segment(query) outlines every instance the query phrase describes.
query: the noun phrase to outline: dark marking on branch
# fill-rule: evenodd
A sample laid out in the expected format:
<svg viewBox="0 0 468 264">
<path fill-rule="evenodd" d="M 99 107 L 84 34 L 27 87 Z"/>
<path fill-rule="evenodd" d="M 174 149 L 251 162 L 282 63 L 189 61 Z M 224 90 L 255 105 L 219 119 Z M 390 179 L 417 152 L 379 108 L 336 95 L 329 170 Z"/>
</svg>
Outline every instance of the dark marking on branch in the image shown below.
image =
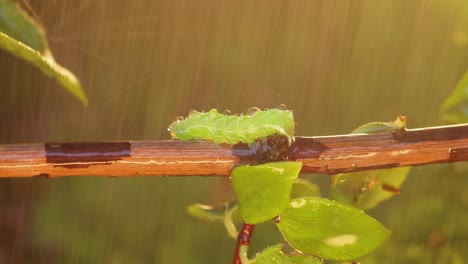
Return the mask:
<svg viewBox="0 0 468 264">
<path fill-rule="evenodd" d="M 322 143 L 310 138 L 296 137 L 294 142 L 289 150 L 289 159 L 293 160 L 297 160 L 303 158 L 311 158 L 318 159 L 324 151 L 330 150 L 328 147 Z"/>
<path fill-rule="evenodd" d="M 57 167 L 65 167 L 70 169 L 81 168 L 86 168 L 92 165 L 98 164 L 101 165 L 110 164 L 111 161 L 121 160 L 124 157 L 131 157 L 131 149 L 130 142 L 71 142 L 69 143 L 45 143 L 46 161 Z"/>
<path fill-rule="evenodd" d="M 463 161 L 468 159 L 468 148 L 454 148 L 450 149 L 450 158 L 454 160 L 455 161 Z"/>
<path fill-rule="evenodd" d="M 41 174 L 33 175 L 33 177 L 34 177 L 37 178 L 35 177 L 40 178 L 50 178 L 50 175 L 46 173 L 39 173 Z"/>
<path fill-rule="evenodd" d="M 399 130 L 392 132 L 394 139 L 401 142 L 411 143 L 429 141 L 445 141 L 450 140 L 465 139 L 467 136 L 467 130 L 466 126 L 448 126 L 443 129 L 435 130 L 434 128 L 407 130 Z"/>
<path fill-rule="evenodd" d="M 275 134 L 270 136 L 263 138 L 258 139 L 250 145 L 243 143 L 238 143 L 232 147 L 232 154 L 238 157 L 243 160 L 255 160 L 259 163 L 265 163 L 269 162 L 287 160 L 289 148 L 288 143 L 288 138 L 283 135 Z"/>
</svg>

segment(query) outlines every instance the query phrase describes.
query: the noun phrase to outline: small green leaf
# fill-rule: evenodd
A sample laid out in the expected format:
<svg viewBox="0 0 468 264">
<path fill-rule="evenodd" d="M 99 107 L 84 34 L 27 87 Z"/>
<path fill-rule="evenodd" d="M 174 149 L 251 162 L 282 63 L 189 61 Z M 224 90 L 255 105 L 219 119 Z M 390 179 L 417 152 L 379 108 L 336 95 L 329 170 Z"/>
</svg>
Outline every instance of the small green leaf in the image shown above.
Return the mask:
<svg viewBox="0 0 468 264">
<path fill-rule="evenodd" d="M 403 116 L 399 115 L 396 119 L 395 121 L 389 122 L 373 122 L 362 125 L 353 131 L 352 132 L 351 134 L 355 134 L 362 133 L 366 134 L 381 133 L 391 132 L 396 130 L 403 129 L 407 126 L 406 125 L 407 116 Z"/>
<path fill-rule="evenodd" d="M 445 100 L 440 109 L 440 113 L 442 120 L 451 123 L 464 123 L 468 122 L 468 70 L 459 82 L 454 90 Z"/>
<path fill-rule="evenodd" d="M 251 264 L 290 264 L 291 262 L 289 258 L 281 252 L 282 244 L 277 244 L 279 245 L 271 246 L 265 249 L 260 253 L 259 252 L 251 262 Z"/>
<path fill-rule="evenodd" d="M 410 167 L 401 167 L 397 168 L 358 172 L 334 175 L 330 189 L 330 196 L 334 199 L 340 202 L 352 205 L 364 210 L 372 208 L 381 202 L 390 198 L 399 193 L 400 186 L 405 181 L 409 171 Z M 374 122 L 362 125 L 353 131 L 352 134 L 362 133 L 371 134 L 389 132 L 405 128 L 407 117 L 399 115 L 394 122 Z"/>
<path fill-rule="evenodd" d="M 240 166 L 234 169 L 231 174 L 231 178 L 234 192 L 237 198 L 239 205 L 239 213 L 246 223 L 255 224 L 271 219 L 277 216 L 287 208 L 290 198 L 292 186 L 298 175 L 302 166 L 302 162 L 273 162 L 256 166 Z"/>
<path fill-rule="evenodd" d="M 87 99 L 79 81 L 73 73 L 56 63 L 51 55 L 43 55 L 39 52 L 1 32 L 0 33 L 0 49 L 3 49 L 17 57 L 25 60 L 37 67 L 46 75 L 55 79 L 72 94 L 78 98 L 85 105 L 87 105 Z"/>
<path fill-rule="evenodd" d="M 321 260 L 313 256 L 298 255 L 294 255 L 290 256 L 286 255 L 281 251 L 283 245 L 279 244 L 277 245 L 271 246 L 267 248 L 256 256 L 251 262 L 251 264 L 322 264 Z"/>
<path fill-rule="evenodd" d="M 221 220 L 224 218 L 225 211 L 225 207 L 220 208 L 216 208 L 212 206 L 197 203 L 189 206 L 188 205 L 187 211 L 191 216 L 197 218 L 210 221 Z"/>
<path fill-rule="evenodd" d="M 26 11 L 21 8 L 19 2 L 10 0 L 0 0 L 0 31 L 38 51 L 43 54 L 48 52 L 48 45 L 45 36 L 45 31 Z"/>
<path fill-rule="evenodd" d="M 306 254 L 309 254 L 332 260 L 352 260 L 369 253 L 380 245 L 389 236 L 389 231 L 381 224 L 376 220 L 369 216 L 359 209 L 330 200 L 316 197 L 294 198 L 290 203 L 289 207 L 279 216 L 277 224 L 285 239 L 297 250 Z"/>
<path fill-rule="evenodd" d="M 16 1 L 6 0 L 0 0 L 0 48 L 19 58 L 28 62 L 40 69 L 42 73 L 49 77 L 54 78 L 73 95 L 79 99 L 85 105 L 87 105 L 87 99 L 79 81 L 74 74 L 67 69 L 58 64 L 54 59 L 48 47 L 47 41 L 45 37 L 45 32 L 20 6 Z"/>
<path fill-rule="evenodd" d="M 398 168 L 358 172 L 334 175 L 332 181 L 330 188 L 330 197 L 340 202 L 352 205 L 361 209 L 366 210 L 374 207 L 381 202 L 390 198 L 399 193 L 400 186 L 406 179 L 410 169 L 410 167 L 400 167 Z"/>
<path fill-rule="evenodd" d="M 187 207 L 187 212 L 193 217 L 204 220 L 211 221 L 218 221 L 216 220 L 222 221 L 227 231 L 229 236 L 234 239 L 237 239 L 238 232 L 233 219 L 233 213 L 237 211 L 238 207 L 236 202 L 232 202 L 230 203 L 226 203 L 222 206 L 218 207 L 214 207 L 209 205 L 199 204 L 200 203 L 193 204 Z"/>
</svg>

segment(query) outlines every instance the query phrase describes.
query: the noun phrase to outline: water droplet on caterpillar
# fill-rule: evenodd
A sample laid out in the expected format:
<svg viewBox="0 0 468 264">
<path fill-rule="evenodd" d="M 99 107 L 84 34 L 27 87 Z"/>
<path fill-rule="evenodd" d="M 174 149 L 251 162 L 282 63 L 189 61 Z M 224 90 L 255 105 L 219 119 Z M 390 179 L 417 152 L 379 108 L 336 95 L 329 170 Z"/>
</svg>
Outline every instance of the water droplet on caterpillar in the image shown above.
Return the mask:
<svg viewBox="0 0 468 264">
<path fill-rule="evenodd" d="M 246 111 L 246 115 L 251 116 L 260 111 L 262 111 L 257 107 L 251 107 Z"/>
<path fill-rule="evenodd" d="M 287 109 L 285 104 L 281 104 L 279 105 L 278 105 L 277 109 L 282 110 L 287 110 Z"/>
</svg>

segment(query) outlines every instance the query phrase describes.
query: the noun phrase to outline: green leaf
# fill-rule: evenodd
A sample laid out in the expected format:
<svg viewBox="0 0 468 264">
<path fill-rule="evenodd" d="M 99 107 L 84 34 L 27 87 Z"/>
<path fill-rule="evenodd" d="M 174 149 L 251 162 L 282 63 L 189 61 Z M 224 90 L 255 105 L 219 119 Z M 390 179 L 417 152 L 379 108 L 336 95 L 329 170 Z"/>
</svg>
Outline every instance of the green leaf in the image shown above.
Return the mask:
<svg viewBox="0 0 468 264">
<path fill-rule="evenodd" d="M 287 208 L 289 203 L 292 186 L 300 171 L 302 166 L 302 162 L 274 162 L 255 166 L 240 166 L 234 169 L 231 174 L 231 178 L 233 189 L 239 204 L 239 213 L 246 223 L 255 224 L 271 219 L 277 216 Z"/>
<path fill-rule="evenodd" d="M 322 264 L 321 260 L 313 256 L 298 255 L 294 255 L 290 256 L 286 255 L 281 251 L 283 245 L 279 244 L 277 245 L 271 246 L 267 248 L 256 256 L 251 262 L 251 264 Z"/>
<path fill-rule="evenodd" d="M 389 231 L 381 224 L 376 220 L 365 214 L 362 210 L 330 200 L 316 197 L 294 198 L 290 203 L 289 207 L 282 213 L 278 219 L 277 224 L 285 239 L 298 251 L 327 259 L 338 260 L 352 260 L 369 253 L 380 245 L 389 236 Z"/>
<path fill-rule="evenodd" d="M 218 221 L 216 220 L 222 221 L 227 231 L 229 236 L 234 239 L 237 239 L 238 232 L 233 219 L 233 213 L 237 211 L 238 207 L 236 202 L 232 202 L 230 203 L 226 203 L 222 206 L 218 207 L 214 207 L 209 205 L 199 204 L 200 203 L 193 204 L 187 207 L 187 212 L 193 217 L 204 220 L 213 221 Z"/>
<path fill-rule="evenodd" d="M 0 0 L 0 31 L 21 42 L 43 54 L 48 53 L 48 45 L 45 36 L 45 32 L 41 26 L 31 17 L 30 17 L 26 11 L 22 9 L 20 5 L 17 1 L 5 0 Z"/>
<path fill-rule="evenodd" d="M 48 47 L 44 32 L 36 22 L 23 10 L 20 7 L 17 3 L 9 0 L 0 0 L 0 48 L 19 58 L 28 62 L 40 69 L 42 73 L 56 80 L 73 95 L 79 99 L 85 105 L 87 105 L 87 99 L 79 81 L 74 74 L 57 63 L 54 59 Z"/>
<path fill-rule="evenodd" d="M 410 169 L 410 167 L 400 167 L 398 168 L 358 172 L 334 175 L 332 181 L 330 188 L 330 197 L 340 202 L 352 205 L 361 209 L 366 210 L 374 207 L 381 202 L 390 198 L 399 193 L 400 186 L 406 179 Z"/>
<path fill-rule="evenodd" d="M 401 115 L 397 116 L 396 120 L 391 122 L 373 122 L 362 125 L 353 131 L 352 132 L 351 134 L 355 134 L 362 133 L 366 134 L 381 133 L 391 132 L 397 130 L 403 129 L 407 126 L 406 125 L 407 116 L 404 116 Z"/>
<path fill-rule="evenodd" d="M 399 193 L 399 189 L 402 183 L 406 180 L 410 167 L 397 168 L 378 170 L 358 172 L 334 175 L 330 189 L 330 194 L 331 198 L 343 203 L 349 204 L 364 210 L 372 208 L 381 202 L 390 198 Z M 351 134 L 363 133 L 370 134 L 390 132 L 405 128 L 407 117 L 399 115 L 394 122 L 372 122 L 361 126 L 354 130 Z"/>
<path fill-rule="evenodd" d="M 455 89 L 445 100 L 440 109 L 441 119 L 449 123 L 464 123 L 468 122 L 468 70 L 462 78 L 458 83 Z"/>
<path fill-rule="evenodd" d="M 188 205 L 187 211 L 191 216 L 197 218 L 210 221 L 221 220 L 224 218 L 225 211 L 225 206 L 218 208 L 213 207 L 213 206 L 196 203 L 189 206 Z"/>
<path fill-rule="evenodd" d="M 285 254 L 281 252 L 282 244 L 277 244 L 279 245 L 271 246 L 265 249 L 260 253 L 257 254 L 255 258 L 251 261 L 251 264 L 288 264 L 292 263 L 289 258 L 288 256 L 284 255 Z"/>
</svg>

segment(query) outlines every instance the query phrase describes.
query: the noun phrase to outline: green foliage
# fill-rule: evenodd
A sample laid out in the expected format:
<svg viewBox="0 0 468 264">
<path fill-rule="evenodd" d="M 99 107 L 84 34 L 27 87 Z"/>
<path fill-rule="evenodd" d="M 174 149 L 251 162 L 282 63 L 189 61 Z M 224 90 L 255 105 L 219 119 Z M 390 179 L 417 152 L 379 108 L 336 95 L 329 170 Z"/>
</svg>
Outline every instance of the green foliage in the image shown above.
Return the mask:
<svg viewBox="0 0 468 264">
<path fill-rule="evenodd" d="M 14 39 L 25 44 L 33 49 L 38 51 L 43 54 L 49 52 L 44 29 L 39 25 L 36 22 L 32 17 L 30 17 L 26 11 L 22 9 L 18 2 L 10 0 L 0 0 L 0 32 L 2 32 Z"/>
<path fill-rule="evenodd" d="M 221 208 L 216 208 L 212 206 L 197 203 L 191 205 L 187 208 L 187 212 L 193 217 L 195 217 L 201 219 L 210 221 L 221 220 L 224 218 L 225 212 L 226 211 L 224 206 Z"/>
<path fill-rule="evenodd" d="M 257 108 L 252 108 L 248 110 L 246 115 L 229 115 L 221 114 L 215 109 L 205 112 L 192 111 L 188 117 L 184 119 L 179 119 L 171 124 L 169 128 L 171 132 L 172 137 L 182 140 L 188 140 L 199 139 L 210 140 L 216 143 L 220 143 L 235 144 L 240 142 L 250 144 L 259 138 L 263 138 L 274 134 L 278 134 L 286 136 L 291 144 L 294 131 L 294 122 L 292 112 L 288 110 L 272 109 L 262 111 Z"/>
<path fill-rule="evenodd" d="M 44 32 L 36 22 L 23 10 L 20 7 L 17 3 L 9 0 L 0 0 L 0 48 L 21 59 L 25 60 L 41 70 L 42 73 L 56 80 L 73 95 L 79 99 L 85 105 L 87 105 L 87 99 L 79 81 L 74 74 L 57 63 L 54 59 L 48 47 Z"/>
<path fill-rule="evenodd" d="M 320 264 L 323 262 L 316 257 L 312 256 L 300 255 L 290 255 L 292 256 L 285 255 L 282 251 L 282 244 L 277 244 L 279 245 L 270 246 L 260 253 L 252 260 L 250 264 Z"/>
<path fill-rule="evenodd" d="M 74 2 L 78 4 L 55 5 L 65 1 L 41 1 L 34 4 L 43 8 L 42 12 L 54 17 L 62 32 L 60 38 L 72 45 L 77 37 L 82 49 L 93 56 L 80 56 L 96 67 L 89 71 L 100 78 L 92 78 L 95 92 L 113 102 L 108 112 L 118 117 L 116 126 L 131 117 L 138 126 L 126 125 L 126 134 L 157 138 L 160 124 L 156 120 L 167 118 L 164 114 L 179 107 L 214 102 L 220 106 L 237 107 L 257 100 L 265 104 L 282 99 L 298 104 L 299 115 L 308 117 L 300 120 L 301 130 L 323 135 L 341 131 L 346 124 L 357 119 L 383 113 L 393 107 L 407 108 L 421 124 L 429 124 L 434 118 L 434 104 L 447 79 L 451 79 L 465 59 L 468 14 L 466 1 L 428 1 L 422 7 L 419 2 L 365 1 L 350 5 L 344 4 L 330 8 L 318 1 L 288 3 L 287 7 L 264 2 L 263 6 L 246 1 L 238 5 L 213 5 L 211 9 L 200 8 L 186 14 L 187 1 L 151 1 L 151 7 L 129 3 L 132 15 L 122 16 L 122 6 L 94 1 L 98 6 L 86 5 L 92 1 Z M 218 180 L 199 178 L 194 179 L 156 179 L 144 198 L 135 201 L 147 186 L 146 182 L 132 193 L 117 196 L 109 188 L 115 184 L 113 179 L 94 191 L 101 196 L 78 209 L 73 206 L 81 202 L 80 196 L 92 192 L 96 185 L 93 178 L 86 186 L 70 186 L 70 190 L 54 189 L 58 195 L 51 198 L 62 210 L 65 220 L 45 223 L 51 231 L 57 233 L 57 239 L 68 239 L 71 243 L 57 247 L 74 250 L 72 254 L 63 251 L 59 253 L 73 256 L 72 263 L 80 262 L 77 258 L 97 249 L 121 255 L 127 253 L 127 258 L 99 260 L 93 263 L 136 262 L 135 254 L 149 251 L 145 246 L 155 244 L 156 256 L 166 258 L 153 263 L 226 263 L 226 261 L 205 261 L 193 257 L 220 256 L 205 248 L 221 248 L 215 237 L 220 233 L 214 224 L 201 225 L 170 214 L 180 204 L 210 197 L 210 189 Z M 422 193 L 424 186 L 442 186 L 450 180 L 450 171 L 444 171 L 430 176 L 430 170 L 417 168 L 397 202 L 387 203 L 373 212 L 388 223 L 387 215 L 393 215 L 392 241 L 396 246 L 383 257 L 380 251 L 373 255 L 374 261 L 365 260 L 360 263 L 463 263 L 468 257 L 467 236 L 463 219 L 467 219 L 466 198 L 463 204 L 451 196 L 468 194 L 466 184 L 461 184 L 467 171 L 453 181 L 452 189 L 441 192 L 439 187 Z M 118 78 L 111 78 L 120 65 L 132 65 L 137 57 L 139 73 L 152 73 L 156 69 L 162 69 L 153 80 L 141 89 L 132 89 L 133 100 L 129 100 L 129 93 L 116 93 L 143 77 L 128 70 Z M 71 138 L 78 136 L 91 137 L 103 118 L 92 112 L 88 120 L 82 123 L 80 132 L 59 129 L 63 122 L 55 122 L 53 129 Z M 442 232 L 444 249 L 429 249 L 426 238 L 431 228 L 440 229 L 442 224 L 453 227 L 451 233 Z M 430 197 L 448 196 L 438 213 L 428 214 Z M 103 222 L 90 232 L 61 233 L 61 226 L 93 228 Z M 99 138 L 116 137 L 115 126 L 104 126 Z M 447 257 L 444 247 L 457 249 L 461 260 L 457 262 Z M 135 17 L 158 16 L 158 23 L 135 23 Z M 164 220 L 155 233 L 140 230 L 145 224 L 154 229 L 154 220 Z M 108 240 L 103 241 L 103 250 L 92 243 L 96 232 Z M 118 232 L 134 236 L 134 248 L 115 243 L 132 240 Z M 317 78 L 303 78 L 310 68 L 321 70 Z M 70 203 L 67 196 L 73 188 L 78 190 L 75 203 Z M 341 33 L 339 41 L 333 37 L 320 38 L 329 31 Z M 453 39 L 462 31 L 465 45 L 456 44 Z M 139 106 L 142 113 L 151 113 L 151 122 L 145 122 L 146 114 L 134 115 Z M 160 244 L 152 240 L 141 238 L 145 234 L 160 238 Z M 322 28 L 324 16 L 331 20 L 330 27 Z M 174 181 L 181 184 L 189 180 L 191 185 L 182 190 Z M 203 94 L 211 95 L 200 100 L 198 86 L 203 86 Z M 197 34 L 188 48 L 186 36 Z M 135 217 L 133 209 L 138 211 L 148 212 L 141 217 Z M 204 15 L 214 10 L 218 14 L 215 19 Z M 71 40 L 69 35 L 77 26 L 79 31 Z M 112 223 L 128 216 L 128 222 Z M 186 255 L 191 259 L 181 262 L 180 257 Z M 57 115 L 42 113 L 52 120 Z M 162 91 L 153 87 L 171 87 Z M 119 21 L 118 29 L 112 26 L 115 21 Z M 78 18 L 81 23 L 67 23 Z M 268 25 L 282 25 L 272 30 Z M 50 248 L 57 248 L 47 243 L 40 243 Z M 198 194 L 183 200 L 192 192 Z M 315 59 L 317 54 L 328 59 Z M 351 71 L 338 71 L 336 66 Z M 427 229 L 417 230 L 422 224 Z M 303 34 L 305 28 L 312 34 Z M 426 214 L 418 220 L 420 212 Z M 146 38 L 139 42 L 142 33 Z M 457 209 L 449 206 L 458 203 Z M 254 94 L 244 94 L 247 89 Z M 228 31 L 224 25 L 232 25 Z M 303 98 L 311 102 L 303 104 Z M 354 31 L 349 34 L 350 24 Z M 350 17 L 346 23 L 341 19 Z M 145 259 L 139 263 L 152 262 Z M 90 224 L 86 219 L 95 219 Z"/>
<path fill-rule="evenodd" d="M 406 179 L 410 169 L 410 167 L 400 167 L 398 168 L 358 172 L 334 175 L 330 189 L 330 197 L 340 202 L 348 204 L 364 210 L 370 209 L 376 206 L 381 202 L 390 198 L 399 193 L 399 189 L 401 185 Z"/>
<path fill-rule="evenodd" d="M 236 202 L 226 203 L 222 206 L 218 207 L 214 207 L 209 205 L 200 204 L 198 203 L 192 204 L 187 207 L 187 212 L 193 217 L 204 220 L 210 221 L 214 221 L 218 220 L 223 222 L 225 227 L 228 234 L 231 238 L 236 239 L 238 234 L 233 218 L 234 218 L 233 214 L 238 211 L 238 206 Z"/>
<path fill-rule="evenodd" d="M 196 203 L 192 204 L 187 207 L 187 213 L 193 217 L 203 220 L 210 221 L 219 221 L 223 223 L 229 236 L 234 239 L 237 239 L 238 232 L 234 222 L 239 222 L 241 219 L 239 215 L 238 205 L 237 200 L 229 203 L 225 203 L 220 206 L 214 206 Z M 294 182 L 291 194 L 291 198 L 306 196 L 320 196 L 319 187 L 315 184 L 309 181 L 304 179 L 297 178 Z"/>
<path fill-rule="evenodd" d="M 378 247 L 388 236 L 389 232 L 383 225 L 360 210 L 356 208 L 326 199 L 315 197 L 294 198 L 290 203 L 289 206 L 280 216 L 277 224 L 281 232 L 287 241 L 299 251 L 308 254 L 312 254 L 326 259 L 341 260 L 353 260 L 368 253 Z"/>
<path fill-rule="evenodd" d="M 406 179 L 410 169 L 409 167 L 401 167 L 397 168 L 367 171 L 334 175 L 330 187 L 330 194 L 331 198 L 343 203 L 352 205 L 358 208 L 365 210 L 370 209 L 376 206 L 381 202 L 390 198 L 399 193 L 399 188 Z M 365 134 L 386 133 L 406 128 L 406 121 L 407 117 L 399 115 L 394 122 L 373 122 L 362 125 L 353 131 L 352 134 L 365 133 Z"/>
<path fill-rule="evenodd" d="M 239 204 L 239 212 L 241 216 L 247 223 L 256 224 L 273 218 L 277 216 L 287 208 L 290 198 L 292 187 L 302 167 L 302 163 L 298 162 L 274 162 L 255 166 L 239 166 L 232 171 L 231 176 L 233 189 Z"/>
<path fill-rule="evenodd" d="M 240 214 L 246 222 L 256 224 L 272 218 L 277 215 L 277 225 L 285 239 L 299 252 L 334 260 L 353 260 L 366 254 L 378 247 L 387 237 L 390 233 L 379 222 L 367 215 L 362 211 L 356 208 L 326 199 L 314 197 L 306 197 L 289 200 L 292 185 L 301 169 L 301 164 L 296 162 L 278 162 L 254 166 L 241 166 L 232 171 L 231 175 L 234 191 L 239 202 Z M 315 263 L 318 259 L 299 255 L 294 259 L 282 253 L 279 246 L 275 246 L 266 250 L 260 255 L 256 257 L 253 263 Z M 300 191 L 317 195 L 318 189 L 308 181 L 299 181 Z M 286 207 L 282 204 L 286 203 Z"/>
<path fill-rule="evenodd" d="M 351 134 L 356 134 L 360 133 L 369 134 L 382 133 L 391 132 L 396 130 L 403 129 L 406 127 L 406 121 L 407 117 L 399 115 L 396 119 L 395 121 L 389 122 L 373 122 L 365 124 L 361 126 L 354 130 Z"/>
<path fill-rule="evenodd" d="M 247 224 L 257 224 L 274 218 L 283 236 L 297 251 L 293 256 L 284 255 L 279 245 L 268 248 L 253 260 L 253 263 L 322 263 L 318 258 L 301 254 L 303 253 L 333 260 L 352 260 L 368 253 L 380 245 L 390 233 L 380 223 L 357 208 L 326 199 L 310 196 L 321 196 L 318 187 L 307 180 L 297 179 L 302 166 L 302 162 L 273 162 L 255 166 L 238 166 L 231 173 L 232 186 L 238 202 L 239 214 Z M 294 123 L 291 112 L 275 109 L 264 111 L 256 110 L 249 116 L 225 116 L 213 109 L 206 113 L 193 112 L 185 119 L 179 119 L 170 126 L 172 136 L 184 140 L 199 138 L 216 142 L 233 144 L 238 142 L 251 143 L 259 138 L 289 130 L 288 137 L 292 137 Z M 332 188 L 332 193 L 339 200 L 349 203 L 356 200 L 356 206 L 371 207 L 394 194 L 388 192 L 389 186 L 394 189 L 398 188 L 406 176 L 408 169 L 403 167 L 397 180 L 387 178 L 396 171 L 389 170 L 381 171 L 376 174 L 339 175 L 335 177 L 336 182 Z M 231 213 L 235 210 L 227 206 L 218 209 L 205 205 L 195 204 L 188 208 L 189 213 L 198 218 L 209 220 L 223 220 L 232 238 L 235 234 Z M 382 133 L 404 128 L 406 117 L 399 116 L 394 122 L 376 122 L 364 125 L 353 132 L 357 133 Z M 248 245 L 242 245 L 239 253 L 246 262 Z M 290 200 L 294 185 L 294 197 L 303 197 Z"/>
<path fill-rule="evenodd" d="M 446 98 L 443 104 L 440 109 L 441 118 L 445 121 L 449 123 L 468 123 L 468 72 L 466 72 L 462 78 L 458 83 L 456 87 L 452 93 Z"/>
</svg>

